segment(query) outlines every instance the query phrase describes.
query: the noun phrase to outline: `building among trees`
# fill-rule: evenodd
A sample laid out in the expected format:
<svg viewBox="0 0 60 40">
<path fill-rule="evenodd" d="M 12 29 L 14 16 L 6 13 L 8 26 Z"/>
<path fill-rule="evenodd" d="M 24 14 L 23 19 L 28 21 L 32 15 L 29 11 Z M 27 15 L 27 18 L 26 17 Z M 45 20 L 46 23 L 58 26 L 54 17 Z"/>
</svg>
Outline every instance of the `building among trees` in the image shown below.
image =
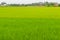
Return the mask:
<svg viewBox="0 0 60 40">
<path fill-rule="evenodd" d="M 5 2 L 1 2 L 0 6 L 1 5 L 2 6 L 6 6 L 8 4 Z"/>
</svg>

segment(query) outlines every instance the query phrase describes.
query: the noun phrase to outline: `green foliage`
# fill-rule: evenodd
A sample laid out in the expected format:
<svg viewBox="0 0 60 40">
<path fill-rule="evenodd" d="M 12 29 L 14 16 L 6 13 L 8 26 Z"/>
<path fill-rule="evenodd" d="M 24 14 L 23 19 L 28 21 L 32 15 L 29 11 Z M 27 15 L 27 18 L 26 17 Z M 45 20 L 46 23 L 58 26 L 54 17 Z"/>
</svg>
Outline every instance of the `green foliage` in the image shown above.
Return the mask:
<svg viewBox="0 0 60 40">
<path fill-rule="evenodd" d="M 0 7 L 1 11 L 0 9 L 0 17 L 5 17 L 12 18 L 10 17 L 16 18 L 14 17 L 18 18 L 16 17 L 23 18 L 60 18 L 60 8 L 58 7 L 39 7 L 37 6 L 33 7 L 35 6 L 22 7 L 14 7 L 16 6 L 12 7 L 13 6 L 9 7 Z"/>
<path fill-rule="evenodd" d="M 58 6 L 60 7 L 60 3 Z"/>
<path fill-rule="evenodd" d="M 34 19 L 30 18 L 0 18 L 0 40 L 60 40 L 60 19 L 49 19 L 39 18 L 41 19 L 37 18 L 32 18 Z"/>
<path fill-rule="evenodd" d="M 39 7 L 35 6 L 37 7 L 32 6 L 30 7 L 0 7 L 1 11 L 0 9 L 0 40 L 60 40 L 60 8 L 58 7 Z"/>
</svg>

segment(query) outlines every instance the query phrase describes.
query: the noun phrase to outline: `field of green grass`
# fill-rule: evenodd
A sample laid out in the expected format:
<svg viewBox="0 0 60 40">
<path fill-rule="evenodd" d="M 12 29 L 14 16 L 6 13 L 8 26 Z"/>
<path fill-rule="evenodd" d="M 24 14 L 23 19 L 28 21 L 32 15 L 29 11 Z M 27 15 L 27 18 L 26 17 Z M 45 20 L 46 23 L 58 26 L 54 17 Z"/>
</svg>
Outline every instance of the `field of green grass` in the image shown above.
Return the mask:
<svg viewBox="0 0 60 40">
<path fill-rule="evenodd" d="M 60 8 L 58 7 L 0 7 L 0 17 L 5 17 L 12 18 L 10 17 L 17 18 L 15 17 L 19 18 L 17 17 L 22 18 L 60 18 Z"/>
<path fill-rule="evenodd" d="M 0 7 L 0 40 L 60 40 L 60 8 L 58 7 Z"/>
</svg>

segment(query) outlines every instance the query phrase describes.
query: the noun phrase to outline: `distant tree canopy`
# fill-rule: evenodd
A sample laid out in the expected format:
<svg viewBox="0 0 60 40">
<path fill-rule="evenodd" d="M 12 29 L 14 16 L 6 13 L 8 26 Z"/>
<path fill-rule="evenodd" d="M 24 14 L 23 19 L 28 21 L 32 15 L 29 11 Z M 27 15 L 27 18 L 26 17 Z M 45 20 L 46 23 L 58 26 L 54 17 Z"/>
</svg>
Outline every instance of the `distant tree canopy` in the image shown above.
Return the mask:
<svg viewBox="0 0 60 40">
<path fill-rule="evenodd" d="M 46 6 L 46 7 L 51 7 L 51 6 L 54 7 L 54 6 L 56 7 L 59 6 L 60 7 L 60 4 L 54 2 L 37 2 L 37 3 L 31 3 L 31 4 L 7 4 L 6 2 L 1 2 L 1 5 L 5 5 L 6 6 L 7 5 L 7 6 Z M 5 4 L 6 4 L 6 5 Z"/>
<path fill-rule="evenodd" d="M 8 4 L 8 6 L 20 6 L 20 4 Z"/>
</svg>

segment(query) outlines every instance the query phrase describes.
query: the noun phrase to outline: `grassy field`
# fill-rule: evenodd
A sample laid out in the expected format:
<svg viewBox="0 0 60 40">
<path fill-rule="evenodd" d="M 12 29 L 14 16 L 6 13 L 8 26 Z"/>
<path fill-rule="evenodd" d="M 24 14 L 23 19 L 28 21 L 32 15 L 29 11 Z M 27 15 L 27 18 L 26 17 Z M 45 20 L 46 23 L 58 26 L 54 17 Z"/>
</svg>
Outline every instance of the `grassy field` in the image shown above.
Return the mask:
<svg viewBox="0 0 60 40">
<path fill-rule="evenodd" d="M 58 7 L 0 7 L 0 40 L 60 40 L 60 8 Z"/>
<path fill-rule="evenodd" d="M 15 17 L 19 18 L 17 17 L 22 18 L 60 18 L 60 8 L 58 7 L 50 7 L 52 8 L 48 7 L 0 7 L 0 17 L 8 17 L 8 18 L 10 17 L 17 18 Z"/>
</svg>

